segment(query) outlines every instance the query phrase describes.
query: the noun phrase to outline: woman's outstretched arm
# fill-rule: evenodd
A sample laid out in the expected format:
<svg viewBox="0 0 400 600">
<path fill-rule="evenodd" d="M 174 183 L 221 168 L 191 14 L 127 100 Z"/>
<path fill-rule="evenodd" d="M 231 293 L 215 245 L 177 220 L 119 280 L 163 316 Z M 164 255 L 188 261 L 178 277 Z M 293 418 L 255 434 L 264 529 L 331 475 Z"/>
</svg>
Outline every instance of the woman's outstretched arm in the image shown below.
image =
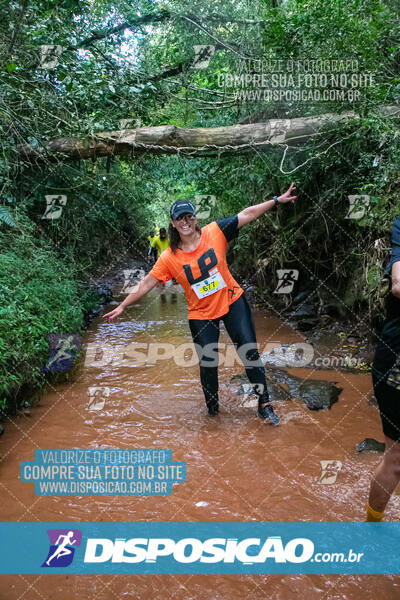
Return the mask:
<svg viewBox="0 0 400 600">
<path fill-rule="evenodd" d="M 238 213 L 238 228 L 256 219 L 266 212 L 272 208 L 275 204 L 274 200 L 270 200 L 256 205 L 250 206 Z M 292 196 L 291 192 L 296 189 L 294 182 L 292 182 L 288 190 L 282 195 L 278 197 L 278 202 L 283 203 L 292 202 L 293 204 L 297 196 Z"/>
<path fill-rule="evenodd" d="M 138 300 L 156 286 L 159 280 L 152 276 L 153 275 L 148 274 L 140 281 L 138 285 L 138 289 L 134 292 L 130 293 L 120 305 L 112 311 L 102 316 L 102 318 L 110 317 L 110 321 L 111 320 L 122 313 L 127 306 L 132 303 Z"/>
</svg>

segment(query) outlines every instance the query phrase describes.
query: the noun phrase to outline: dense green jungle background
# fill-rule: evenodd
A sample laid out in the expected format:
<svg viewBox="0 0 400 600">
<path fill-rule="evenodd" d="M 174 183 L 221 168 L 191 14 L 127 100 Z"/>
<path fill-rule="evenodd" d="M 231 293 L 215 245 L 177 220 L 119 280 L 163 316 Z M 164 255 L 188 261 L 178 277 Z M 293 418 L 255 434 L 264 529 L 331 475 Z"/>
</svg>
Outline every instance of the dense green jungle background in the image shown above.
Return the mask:
<svg viewBox="0 0 400 600">
<path fill-rule="evenodd" d="M 339 301 L 347 307 L 346 319 L 362 314 L 372 327 L 380 326 L 384 306 L 379 293 L 383 267 L 390 251 L 390 228 L 400 209 L 400 161 L 399 120 L 380 115 L 378 107 L 400 105 L 400 7 L 397 0 L 222 0 L 218 2 L 199 0 L 119 0 L 59 1 L 24 0 L 1 3 L 0 11 L 0 407 L 13 410 L 46 380 L 42 368 L 48 355 L 47 333 L 82 332 L 98 297 L 89 281 L 107 274 L 125 255 L 141 260 L 146 256 L 148 230 L 168 225 L 168 208 L 175 199 L 214 194 L 217 200 L 206 222 L 235 213 L 285 190 L 295 180 L 299 197 L 295 206 L 283 206 L 242 229 L 229 254 L 233 273 L 256 287 L 266 307 L 279 302 L 274 293 L 276 268 L 296 268 L 301 273 L 296 293 L 314 291 L 322 302 Z M 21 143 L 39 147 L 50 138 L 75 136 L 88 141 L 96 132 L 118 130 L 122 119 L 132 119 L 131 127 L 171 125 L 188 128 L 215 127 L 355 111 L 359 118 L 345 121 L 332 131 L 284 154 L 284 147 L 221 157 L 192 157 L 147 154 L 79 161 L 47 160 L 43 165 L 22 161 L 17 149 Z M 235 96 L 233 89 L 220 85 L 222 75 L 235 71 L 240 60 L 253 59 L 357 59 L 360 72 L 374 73 L 374 85 L 364 88 L 359 102 L 251 101 Z M 67 202 L 59 219 L 43 219 L 46 195 L 66 195 Z M 362 219 L 348 219 L 349 195 L 369 195 L 370 205 Z M 214 44 L 216 49 L 206 69 L 193 68 L 194 45 Z M 40 68 L 41 45 L 60 45 L 63 49 L 55 68 Z"/>
</svg>

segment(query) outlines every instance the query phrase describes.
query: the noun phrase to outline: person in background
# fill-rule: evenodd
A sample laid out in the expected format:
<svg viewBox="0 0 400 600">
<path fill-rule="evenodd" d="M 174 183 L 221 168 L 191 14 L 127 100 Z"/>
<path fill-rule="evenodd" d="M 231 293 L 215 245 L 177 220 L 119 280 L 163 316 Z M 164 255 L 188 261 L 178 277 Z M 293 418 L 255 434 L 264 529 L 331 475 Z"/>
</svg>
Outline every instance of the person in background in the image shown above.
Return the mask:
<svg viewBox="0 0 400 600">
<path fill-rule="evenodd" d="M 155 237 L 153 241 L 152 246 L 155 252 L 156 261 L 165 250 L 169 247 L 170 243 L 166 230 L 163 226 L 159 231 L 159 235 Z M 165 304 L 166 302 L 165 289 L 166 285 L 165 282 L 160 283 L 161 288 L 161 292 L 160 297 L 162 303 Z M 175 290 L 173 290 L 171 300 L 176 302 L 176 297 Z M 173 282 L 176 283 L 176 281 Z"/>
<path fill-rule="evenodd" d="M 389 279 L 389 291 L 386 304 L 386 318 L 374 358 L 372 368 L 372 377 L 375 396 L 378 403 L 385 439 L 385 453 L 381 462 L 375 470 L 372 478 L 367 508 L 367 522 L 381 522 L 385 509 L 393 492 L 400 481 L 400 214 L 392 227 L 392 253 L 385 274 Z"/>
<path fill-rule="evenodd" d="M 148 247 L 147 262 L 150 264 L 154 264 L 156 261 L 155 250 L 152 245 L 154 241 L 156 236 L 154 231 L 151 231 L 148 236 L 149 248 Z"/>
<path fill-rule="evenodd" d="M 156 255 L 156 261 L 162 253 L 163 252 L 169 247 L 169 239 L 165 228 L 163 226 L 159 231 L 159 235 L 155 236 L 155 237 L 152 243 L 152 247 L 155 249 Z"/>
</svg>

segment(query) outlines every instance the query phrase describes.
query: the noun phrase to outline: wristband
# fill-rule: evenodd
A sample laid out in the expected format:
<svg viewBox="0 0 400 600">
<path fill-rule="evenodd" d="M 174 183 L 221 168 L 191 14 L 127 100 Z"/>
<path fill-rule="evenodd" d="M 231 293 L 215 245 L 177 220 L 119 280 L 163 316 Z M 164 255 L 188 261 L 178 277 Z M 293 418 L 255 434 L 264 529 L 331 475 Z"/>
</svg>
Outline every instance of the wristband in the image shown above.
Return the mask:
<svg viewBox="0 0 400 600">
<path fill-rule="evenodd" d="M 279 203 L 278 198 L 279 197 L 275 196 L 274 195 L 273 200 L 275 204 L 276 207 Z"/>
</svg>

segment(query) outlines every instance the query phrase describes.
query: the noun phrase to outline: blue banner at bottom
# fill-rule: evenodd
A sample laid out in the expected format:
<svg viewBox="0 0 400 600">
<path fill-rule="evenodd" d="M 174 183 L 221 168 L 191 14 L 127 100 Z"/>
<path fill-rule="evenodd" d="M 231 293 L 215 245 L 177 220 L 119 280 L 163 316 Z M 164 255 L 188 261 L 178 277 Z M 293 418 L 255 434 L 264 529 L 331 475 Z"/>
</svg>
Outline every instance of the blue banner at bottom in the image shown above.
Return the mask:
<svg viewBox="0 0 400 600">
<path fill-rule="evenodd" d="M 64 523 L 58 522 L 44 523 L 2 522 L 0 526 L 0 574 L 250 574 L 400 574 L 400 523 L 331 523 L 209 522 L 195 522 Z"/>
</svg>

